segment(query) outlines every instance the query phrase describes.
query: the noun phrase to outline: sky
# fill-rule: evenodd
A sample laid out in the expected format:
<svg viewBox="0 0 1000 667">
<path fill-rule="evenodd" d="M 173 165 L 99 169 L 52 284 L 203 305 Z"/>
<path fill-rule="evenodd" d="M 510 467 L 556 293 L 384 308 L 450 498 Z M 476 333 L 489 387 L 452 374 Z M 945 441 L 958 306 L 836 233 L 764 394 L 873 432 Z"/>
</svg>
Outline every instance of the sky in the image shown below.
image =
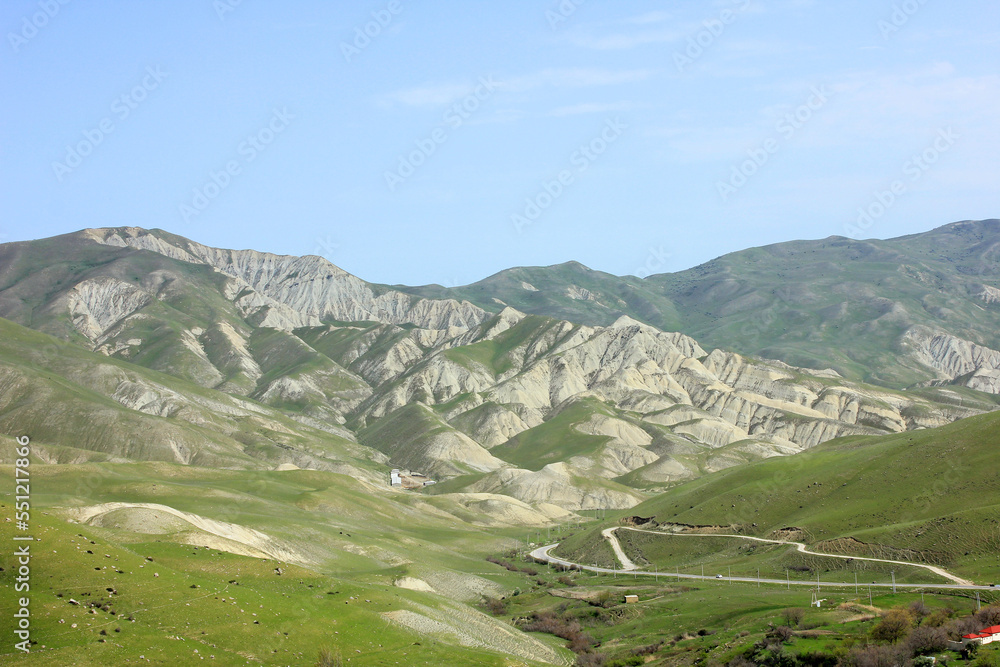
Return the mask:
<svg viewBox="0 0 1000 667">
<path fill-rule="evenodd" d="M 421 0 L 185 0 L 159 1 L 5 0 L 0 5 L 0 242 L 43 238 L 91 227 L 130 226 L 160 228 L 209 245 L 296 255 L 317 254 L 370 282 L 465 285 L 509 267 L 554 264 L 573 260 L 620 276 L 683 270 L 728 252 L 781 241 L 829 237 L 886 238 L 925 231 L 958 220 L 1000 217 L 1000 4 L 992 0 L 738 0 L 658 2 L 578 0 Z"/>
</svg>

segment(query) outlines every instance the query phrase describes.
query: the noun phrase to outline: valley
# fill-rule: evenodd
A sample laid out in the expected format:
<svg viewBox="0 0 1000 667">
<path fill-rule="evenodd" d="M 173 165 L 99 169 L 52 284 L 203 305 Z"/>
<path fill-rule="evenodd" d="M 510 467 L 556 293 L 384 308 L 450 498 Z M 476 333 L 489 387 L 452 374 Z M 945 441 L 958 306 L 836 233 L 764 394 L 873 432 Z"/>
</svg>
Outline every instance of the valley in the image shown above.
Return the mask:
<svg viewBox="0 0 1000 667">
<path fill-rule="evenodd" d="M 33 665 L 80 664 L 98 652 L 100 664 L 185 664 L 202 658 L 226 664 L 313 664 L 321 648 L 353 664 L 541 665 L 546 664 L 726 664 L 769 643 L 787 609 L 808 607 L 812 588 L 827 600 L 783 640 L 796 657 L 820 650 L 846 656 L 894 608 L 925 601 L 945 626 L 1000 601 L 1000 497 L 995 466 L 1000 398 L 995 383 L 996 270 L 971 271 L 1000 241 L 996 220 L 948 225 L 924 236 L 879 242 L 798 242 L 730 255 L 682 274 L 620 279 L 575 265 L 514 269 L 461 289 L 369 284 L 323 259 L 214 248 L 162 231 L 128 227 L 86 230 L 56 238 L 0 246 L 0 505 L 13 512 L 16 437 L 31 437 Z M 14 606 L 15 556 L 0 556 L 5 605 Z M 855 295 L 842 267 L 860 284 L 881 285 L 879 295 Z M 813 280 L 788 276 L 782 262 L 796 262 Z M 0 537 L 10 543 L 16 527 L 5 520 Z M 392 485 L 394 469 L 407 471 L 406 484 Z M 827 277 L 815 262 L 840 267 Z M 834 292 L 849 305 L 831 310 Z M 774 293 L 775 274 L 790 287 Z"/>
</svg>

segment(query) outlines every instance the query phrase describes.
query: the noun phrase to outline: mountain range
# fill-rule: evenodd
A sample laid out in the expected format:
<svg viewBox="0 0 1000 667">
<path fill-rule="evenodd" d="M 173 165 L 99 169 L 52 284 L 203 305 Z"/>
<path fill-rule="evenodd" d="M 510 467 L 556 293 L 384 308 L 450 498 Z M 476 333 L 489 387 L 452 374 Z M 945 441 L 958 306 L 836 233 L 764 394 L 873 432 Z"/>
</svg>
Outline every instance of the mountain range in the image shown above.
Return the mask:
<svg viewBox="0 0 1000 667">
<path fill-rule="evenodd" d="M 931 428 L 997 408 L 1000 393 L 1000 220 L 952 223 L 931 232 L 878 242 L 840 238 L 786 243 L 734 253 L 683 272 L 639 278 L 611 276 L 576 264 L 510 269 L 463 288 L 369 284 L 319 257 L 217 249 L 159 230 L 136 228 L 91 229 L 45 240 L 0 244 L 0 424 L 5 434 L 32 432 L 38 454 L 51 462 L 162 461 L 216 468 L 330 470 L 386 486 L 390 467 L 420 471 L 439 482 L 429 493 L 460 492 L 512 497 L 543 511 L 630 507 L 681 481 L 763 458 L 793 454 L 834 438 Z"/>
</svg>

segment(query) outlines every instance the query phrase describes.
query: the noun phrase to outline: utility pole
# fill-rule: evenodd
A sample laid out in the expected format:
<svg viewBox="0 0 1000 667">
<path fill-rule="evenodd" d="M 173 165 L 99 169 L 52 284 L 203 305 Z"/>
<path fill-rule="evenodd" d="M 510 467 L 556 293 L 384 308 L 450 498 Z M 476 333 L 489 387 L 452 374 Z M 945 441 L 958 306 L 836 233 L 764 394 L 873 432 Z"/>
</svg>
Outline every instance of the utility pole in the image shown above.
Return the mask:
<svg viewBox="0 0 1000 667">
<path fill-rule="evenodd" d="M 790 590 L 790 577 L 788 569 L 786 569 L 786 586 L 787 590 Z"/>
<path fill-rule="evenodd" d="M 981 604 L 980 597 L 978 589 L 976 592 L 977 606 L 977 610 L 981 610 Z"/>
<path fill-rule="evenodd" d="M 728 571 L 729 584 L 732 585 L 732 581 L 731 566 L 729 566 Z"/>
<path fill-rule="evenodd" d="M 758 567 L 757 572 L 757 578 L 758 588 L 760 588 L 760 571 Z"/>
<path fill-rule="evenodd" d="M 870 606 L 873 606 L 871 588 L 871 586 L 868 586 L 869 598 Z"/>
<path fill-rule="evenodd" d="M 856 570 L 855 572 L 855 582 L 856 596 L 858 593 L 858 576 Z"/>
<path fill-rule="evenodd" d="M 704 565 L 702 565 L 701 568 L 701 576 L 704 580 Z"/>
<path fill-rule="evenodd" d="M 894 570 L 892 572 L 892 582 L 893 594 L 897 593 L 896 592 L 896 585 L 895 581 Z"/>
</svg>

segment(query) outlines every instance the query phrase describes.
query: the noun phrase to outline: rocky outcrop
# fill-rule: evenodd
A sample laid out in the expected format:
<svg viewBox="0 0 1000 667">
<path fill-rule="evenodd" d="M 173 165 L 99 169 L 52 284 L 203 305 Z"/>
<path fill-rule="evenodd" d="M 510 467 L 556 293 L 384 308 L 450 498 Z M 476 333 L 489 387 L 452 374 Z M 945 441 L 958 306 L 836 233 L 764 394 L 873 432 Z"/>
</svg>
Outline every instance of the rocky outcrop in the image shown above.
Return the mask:
<svg viewBox="0 0 1000 667">
<path fill-rule="evenodd" d="M 943 332 L 935 332 L 924 327 L 912 327 L 904 337 L 904 343 L 910 350 L 917 360 L 936 371 L 942 380 L 993 394 L 1000 394 L 1000 351 L 991 349 Z"/>
<path fill-rule="evenodd" d="M 249 250 L 227 250 L 209 247 L 185 239 L 169 240 L 163 236 L 140 228 L 88 229 L 86 234 L 98 243 L 147 250 L 186 262 L 206 264 L 242 282 L 261 297 L 242 296 L 240 306 L 247 312 L 265 310 L 258 325 L 285 328 L 318 324 L 325 320 L 390 322 L 398 324 L 411 323 L 427 329 L 470 328 L 490 317 L 485 311 L 467 302 L 421 299 L 393 290 L 377 290 L 367 283 L 317 256 L 296 257 L 276 255 Z M 286 308 L 275 308 L 273 304 L 280 304 Z"/>
<path fill-rule="evenodd" d="M 66 305 L 75 328 L 86 337 L 95 342 L 116 323 L 147 305 L 153 298 L 150 294 L 135 286 L 112 277 L 105 276 L 83 281 L 75 285 L 65 297 Z"/>
</svg>

